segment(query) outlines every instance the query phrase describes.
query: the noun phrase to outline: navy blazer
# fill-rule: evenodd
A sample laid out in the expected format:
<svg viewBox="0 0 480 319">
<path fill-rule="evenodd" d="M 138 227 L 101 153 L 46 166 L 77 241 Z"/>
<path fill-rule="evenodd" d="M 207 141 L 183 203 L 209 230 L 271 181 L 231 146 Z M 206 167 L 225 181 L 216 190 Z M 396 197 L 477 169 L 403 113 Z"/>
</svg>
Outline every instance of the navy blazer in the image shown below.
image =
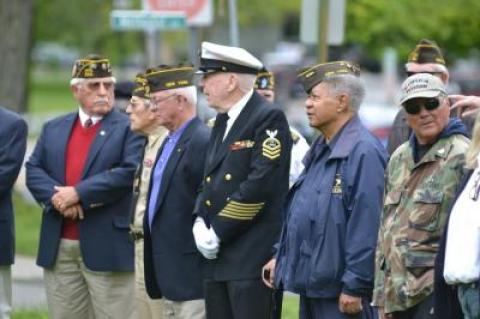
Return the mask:
<svg viewBox="0 0 480 319">
<path fill-rule="evenodd" d="M 104 117 L 89 151 L 81 180 L 75 187 L 79 195 L 81 204 L 84 210 L 85 218 L 78 222 L 80 244 L 83 261 L 88 269 L 95 271 L 134 271 L 134 246 L 129 237 L 129 212 L 134 172 L 139 160 L 144 139 L 130 131 L 128 116 L 113 110 Z M 61 237 L 63 218 L 54 208 L 51 202 L 55 185 L 65 185 L 65 162 L 66 150 L 72 128 L 79 114 L 75 112 L 49 121 L 44 126 L 33 153 L 26 164 L 27 174 L 27 186 L 37 201 L 43 207 L 43 213 L 37 264 L 48 269 L 54 266 Z"/>
<path fill-rule="evenodd" d="M 157 196 L 155 215 L 150 229 L 147 212 L 144 219 L 144 263 L 146 288 L 150 298 L 159 298 L 163 296 L 170 300 L 182 301 L 199 299 L 203 298 L 201 263 L 201 257 L 196 247 L 192 231 L 193 222 L 192 214 L 199 187 L 202 181 L 207 146 L 209 141 L 210 129 L 196 117 L 187 126 L 177 143 L 166 165 L 162 178 L 161 188 L 158 194 L 148 194 L 147 204 L 151 196 Z M 163 145 L 157 155 L 157 161 L 162 149 Z M 146 212 L 150 211 L 147 206 Z M 151 191 L 152 180 L 149 192 Z"/>
<path fill-rule="evenodd" d="M 0 107 L 0 265 L 9 265 L 13 263 L 14 259 L 14 218 L 12 202 L 12 190 L 24 159 L 26 148 L 27 126 L 24 120 L 16 114 L 10 111 Z"/>
</svg>

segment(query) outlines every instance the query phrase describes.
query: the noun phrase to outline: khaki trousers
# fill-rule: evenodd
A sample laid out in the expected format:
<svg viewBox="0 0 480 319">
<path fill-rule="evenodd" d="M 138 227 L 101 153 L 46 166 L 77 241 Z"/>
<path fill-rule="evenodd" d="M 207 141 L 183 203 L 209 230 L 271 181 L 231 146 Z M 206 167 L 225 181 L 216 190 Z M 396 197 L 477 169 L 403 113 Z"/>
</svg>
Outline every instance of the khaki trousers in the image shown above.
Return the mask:
<svg viewBox="0 0 480 319">
<path fill-rule="evenodd" d="M 165 299 L 164 302 L 164 315 L 165 319 L 206 319 L 205 300 L 203 299 L 194 300 L 186 301 L 173 301 Z"/>
<path fill-rule="evenodd" d="M 12 293 L 11 270 L 11 266 L 10 265 L 6 266 L 0 266 L 0 319 L 10 319 L 10 314 L 12 307 Z"/>
<path fill-rule="evenodd" d="M 163 319 L 163 299 L 151 299 L 146 292 L 144 274 L 144 244 L 143 239 L 140 239 L 135 242 L 135 297 L 137 313 L 137 319 Z"/>
<path fill-rule="evenodd" d="M 79 241 L 75 240 L 61 239 L 56 262 L 53 268 L 44 270 L 44 275 L 49 313 L 52 319 L 105 319 L 109 318 L 116 319 L 134 319 L 134 274 L 130 272 L 100 272 L 88 270 L 82 260 Z"/>
</svg>

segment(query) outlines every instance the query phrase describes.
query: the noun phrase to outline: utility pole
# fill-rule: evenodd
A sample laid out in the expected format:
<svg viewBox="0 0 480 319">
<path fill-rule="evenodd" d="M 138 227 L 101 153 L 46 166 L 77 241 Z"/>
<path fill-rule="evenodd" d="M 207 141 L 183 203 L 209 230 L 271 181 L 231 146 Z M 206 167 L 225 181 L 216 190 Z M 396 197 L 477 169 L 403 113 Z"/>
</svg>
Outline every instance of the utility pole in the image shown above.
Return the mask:
<svg viewBox="0 0 480 319">
<path fill-rule="evenodd" d="M 319 39 L 318 37 L 319 55 L 319 62 L 324 63 L 328 61 L 328 36 L 329 32 L 328 28 L 329 24 L 329 0 L 317 0 L 320 2 L 319 9 L 319 14 L 320 20 L 319 18 L 320 23 L 318 23 L 319 30 L 318 31 Z"/>
<path fill-rule="evenodd" d="M 230 36 L 230 45 L 238 47 L 239 45 L 239 35 L 238 28 L 237 15 L 236 4 L 236 0 L 229 0 L 229 16 Z"/>
</svg>

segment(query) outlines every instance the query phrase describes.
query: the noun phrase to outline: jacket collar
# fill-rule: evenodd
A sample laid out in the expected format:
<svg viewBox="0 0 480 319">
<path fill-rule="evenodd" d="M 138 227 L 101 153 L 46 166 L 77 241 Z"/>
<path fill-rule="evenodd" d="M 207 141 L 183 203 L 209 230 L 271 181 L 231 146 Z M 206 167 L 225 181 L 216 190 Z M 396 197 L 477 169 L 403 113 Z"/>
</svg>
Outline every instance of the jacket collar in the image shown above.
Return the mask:
<svg viewBox="0 0 480 319">
<path fill-rule="evenodd" d="M 353 148 L 358 142 L 362 135 L 360 132 L 364 127 L 359 118 L 357 114 L 355 114 L 340 130 L 328 145 L 331 149 L 331 153 L 328 159 L 343 158 L 347 157 Z M 325 142 L 325 139 L 322 140 Z"/>
</svg>

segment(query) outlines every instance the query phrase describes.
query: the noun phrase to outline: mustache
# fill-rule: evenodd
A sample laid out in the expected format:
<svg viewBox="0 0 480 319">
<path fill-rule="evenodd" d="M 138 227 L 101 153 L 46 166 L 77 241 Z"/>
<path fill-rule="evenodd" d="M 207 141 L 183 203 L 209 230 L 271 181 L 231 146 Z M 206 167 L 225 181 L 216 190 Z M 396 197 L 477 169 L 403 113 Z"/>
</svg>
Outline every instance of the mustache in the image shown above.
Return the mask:
<svg viewBox="0 0 480 319">
<path fill-rule="evenodd" d="M 106 104 L 108 104 L 109 100 L 107 99 L 99 99 L 94 102 L 94 106 L 100 106 Z"/>
</svg>

